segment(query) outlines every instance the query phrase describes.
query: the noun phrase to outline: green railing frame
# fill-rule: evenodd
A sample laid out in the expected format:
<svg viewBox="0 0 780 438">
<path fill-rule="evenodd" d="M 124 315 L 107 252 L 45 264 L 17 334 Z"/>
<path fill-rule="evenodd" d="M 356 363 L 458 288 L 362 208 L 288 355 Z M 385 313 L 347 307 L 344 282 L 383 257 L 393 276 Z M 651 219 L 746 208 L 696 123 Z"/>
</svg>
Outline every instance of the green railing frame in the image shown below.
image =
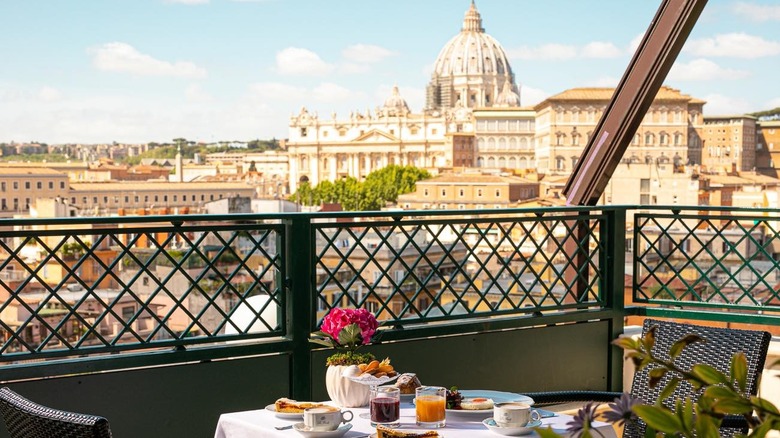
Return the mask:
<svg viewBox="0 0 780 438">
<path fill-rule="evenodd" d="M 167 342 L 136 346 L 123 354 L 102 354 L 125 351 L 108 349 L 86 357 L 78 357 L 82 352 L 50 356 L 46 362 L 32 362 L 24 359 L 38 359 L 36 355 L 0 365 L 0 382 L 75 374 L 269 354 L 290 355 L 291 375 L 298 376 L 290 384 L 291 396 L 305 400 L 312 392 L 311 382 L 312 370 L 311 356 L 314 347 L 308 342 L 309 334 L 317 328 L 317 231 L 331 227 L 365 227 L 374 224 L 407 224 L 414 226 L 430 223 L 444 224 L 483 221 L 531 221 L 558 220 L 562 216 L 571 224 L 578 218 L 599 223 L 574 246 L 598 258 L 588 269 L 599 269 L 599 283 L 594 286 L 601 295 L 600 301 L 581 305 L 480 314 L 459 318 L 422 319 L 411 324 L 400 324 L 396 321 L 387 322 L 380 342 L 389 342 L 499 330 L 530 328 L 535 326 L 603 320 L 609 321 L 611 339 L 623 333 L 624 317 L 632 315 L 780 325 L 780 317 L 771 314 L 727 313 L 685 308 L 690 303 L 647 299 L 645 303 L 627 306 L 624 300 L 626 253 L 626 237 L 632 232 L 636 242 L 640 232 L 635 222 L 628 226 L 628 215 L 648 214 L 667 219 L 686 215 L 694 220 L 711 216 L 706 212 L 728 212 L 727 218 L 748 217 L 769 222 L 780 215 L 780 210 L 693 207 L 601 206 L 597 207 L 559 207 L 532 209 L 453 211 L 416 211 L 215 215 L 123 217 L 119 218 L 75 218 L 43 220 L 0 220 L 0 239 L 41 232 L 29 231 L 31 227 L 56 227 L 70 231 L 73 235 L 86 234 L 78 227 L 88 225 L 102 227 L 122 225 L 131 229 L 169 231 L 173 229 L 188 229 L 184 223 L 208 223 L 212 229 L 238 233 L 252 228 L 274 230 L 280 256 L 278 272 L 265 274 L 276 276 L 276 284 L 282 286 L 283 312 L 278 331 L 267 334 L 243 334 L 200 339 L 183 338 Z M 615 348 L 611 349 L 608 389 L 621 389 L 622 354 Z M 140 225 L 170 223 L 170 227 L 144 228 Z M 591 253 L 588 244 L 595 240 L 598 249 Z M 325 221 L 355 220 L 360 222 L 325 223 Z M 222 343 L 239 340 L 255 340 L 250 343 Z M 755 310 L 772 311 L 777 309 L 757 306 Z M 711 309 L 729 307 L 725 305 L 712 305 Z M 576 227 L 567 230 L 574 235 Z M 478 219 L 464 219 L 467 215 Z"/>
</svg>

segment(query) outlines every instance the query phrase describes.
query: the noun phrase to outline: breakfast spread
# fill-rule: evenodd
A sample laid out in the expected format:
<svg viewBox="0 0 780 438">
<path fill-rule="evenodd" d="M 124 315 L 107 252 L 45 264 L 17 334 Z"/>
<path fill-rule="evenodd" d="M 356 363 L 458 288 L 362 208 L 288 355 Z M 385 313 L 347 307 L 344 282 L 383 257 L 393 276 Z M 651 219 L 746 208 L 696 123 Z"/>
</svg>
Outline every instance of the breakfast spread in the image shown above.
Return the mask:
<svg viewBox="0 0 780 438">
<path fill-rule="evenodd" d="M 309 402 L 301 402 L 293 400 L 286 398 L 281 398 L 275 401 L 275 408 L 276 412 L 283 413 L 303 413 L 304 410 L 308 408 L 318 407 L 324 405 L 321 403 Z"/>
<path fill-rule="evenodd" d="M 376 438 L 433 438 L 441 436 L 435 431 L 415 432 L 402 431 L 394 429 L 378 424 L 376 428 Z"/>
<path fill-rule="evenodd" d="M 399 376 L 397 382 L 392 386 L 398 387 L 401 394 L 415 394 L 416 388 L 423 386 L 415 373 L 404 373 Z"/>
</svg>

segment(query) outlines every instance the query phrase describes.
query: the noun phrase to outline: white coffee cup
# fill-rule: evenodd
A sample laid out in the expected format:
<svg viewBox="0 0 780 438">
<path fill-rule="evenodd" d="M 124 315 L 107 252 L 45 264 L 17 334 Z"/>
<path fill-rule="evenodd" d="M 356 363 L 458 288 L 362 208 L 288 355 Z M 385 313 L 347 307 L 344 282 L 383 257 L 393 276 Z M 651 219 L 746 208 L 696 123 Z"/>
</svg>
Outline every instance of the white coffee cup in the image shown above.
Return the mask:
<svg viewBox="0 0 780 438">
<path fill-rule="evenodd" d="M 338 429 L 341 423 L 345 423 L 350 422 L 353 418 L 353 413 L 350 411 L 342 411 L 335 407 L 324 406 L 305 409 L 303 414 L 304 424 L 307 429 L 314 431 L 332 431 Z"/>
<path fill-rule="evenodd" d="M 494 420 L 499 427 L 524 427 L 530 422 L 540 420 L 541 416 L 538 411 L 532 409 L 530 405 L 520 402 L 505 402 L 503 403 L 498 403 L 494 405 L 494 412 L 493 416 Z"/>
</svg>

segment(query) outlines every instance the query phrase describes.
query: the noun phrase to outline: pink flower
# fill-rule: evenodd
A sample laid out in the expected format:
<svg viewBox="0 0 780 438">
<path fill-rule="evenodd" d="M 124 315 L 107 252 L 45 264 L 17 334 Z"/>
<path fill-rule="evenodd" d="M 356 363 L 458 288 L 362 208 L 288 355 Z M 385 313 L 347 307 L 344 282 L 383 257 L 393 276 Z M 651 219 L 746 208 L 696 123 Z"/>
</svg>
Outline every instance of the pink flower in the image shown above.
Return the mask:
<svg viewBox="0 0 780 438">
<path fill-rule="evenodd" d="M 338 340 L 339 334 L 344 327 L 351 323 L 351 316 L 347 310 L 348 309 L 333 308 L 323 320 L 321 330 L 325 333 L 331 336 L 334 340 Z"/>
<path fill-rule="evenodd" d="M 378 328 L 378 324 L 374 315 L 365 309 L 356 309 L 352 315 L 352 322 L 357 324 L 361 331 L 362 342 L 365 346 L 370 343 L 372 337 Z"/>
<path fill-rule="evenodd" d="M 331 338 L 335 346 L 345 347 L 353 351 L 360 344 L 365 345 L 369 344 L 378 327 L 378 323 L 374 315 L 366 309 L 351 309 L 333 308 L 323 319 L 320 330 Z M 342 345 L 339 341 L 339 337 L 342 330 L 351 324 L 355 324 L 360 333 L 360 340 L 357 339 L 356 333 Z"/>
</svg>

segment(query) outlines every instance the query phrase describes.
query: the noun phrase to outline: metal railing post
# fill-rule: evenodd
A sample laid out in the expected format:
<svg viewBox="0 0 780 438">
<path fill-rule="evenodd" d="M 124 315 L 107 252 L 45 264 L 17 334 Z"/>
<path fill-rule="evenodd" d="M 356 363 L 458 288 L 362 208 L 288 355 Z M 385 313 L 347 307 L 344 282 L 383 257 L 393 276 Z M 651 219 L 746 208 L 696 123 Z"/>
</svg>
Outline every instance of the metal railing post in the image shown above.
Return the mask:
<svg viewBox="0 0 780 438">
<path fill-rule="evenodd" d="M 605 234 L 601 237 L 605 245 L 605 251 L 603 263 L 605 270 L 606 306 L 613 311 L 611 320 L 610 318 L 609 343 L 624 333 L 625 303 L 625 282 L 626 216 L 626 208 L 605 210 L 607 220 Z M 623 349 L 613 346 L 610 350 L 608 377 L 608 391 L 622 391 L 623 365 Z"/>
<path fill-rule="evenodd" d="M 287 293 L 286 320 L 287 336 L 292 342 L 290 373 L 290 381 L 291 395 L 294 399 L 303 400 L 310 400 L 312 396 L 312 370 L 311 345 L 308 340 L 316 322 L 314 308 L 315 293 L 313 289 L 314 279 L 314 255 L 316 251 L 313 236 L 310 215 L 293 215 L 291 219 L 285 219 L 286 246 L 285 255 L 287 270 L 285 277 L 285 285 Z"/>
</svg>

